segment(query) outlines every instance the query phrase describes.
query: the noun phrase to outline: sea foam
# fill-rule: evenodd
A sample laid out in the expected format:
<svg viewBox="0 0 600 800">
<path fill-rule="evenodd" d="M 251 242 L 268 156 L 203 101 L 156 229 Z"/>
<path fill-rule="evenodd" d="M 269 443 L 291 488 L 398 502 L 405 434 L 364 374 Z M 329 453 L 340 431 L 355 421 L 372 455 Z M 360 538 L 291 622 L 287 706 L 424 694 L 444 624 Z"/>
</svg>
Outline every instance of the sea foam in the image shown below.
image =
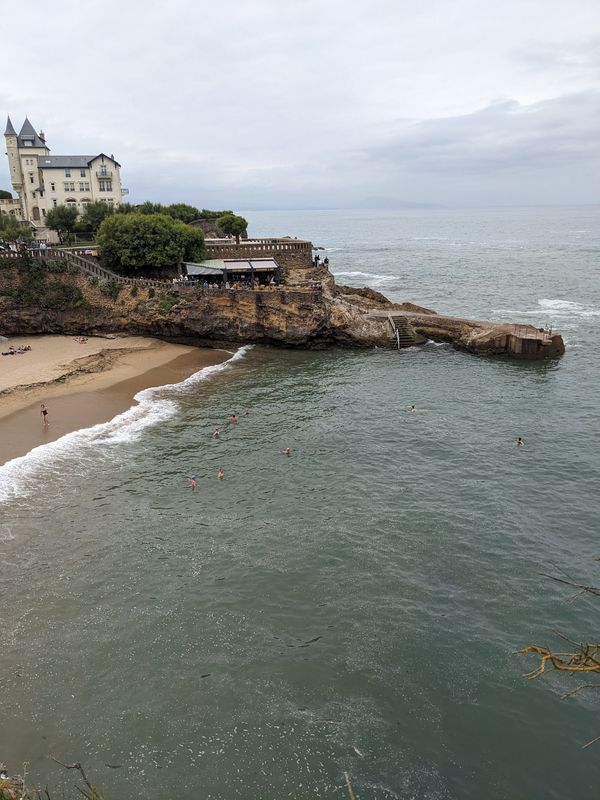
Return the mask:
<svg viewBox="0 0 600 800">
<path fill-rule="evenodd" d="M 195 385 L 228 368 L 235 362 L 243 357 L 252 346 L 248 345 L 240 348 L 226 361 L 216 365 L 205 367 L 181 382 L 143 389 L 134 396 L 136 404 L 107 422 L 71 432 L 54 441 L 38 446 L 22 456 L 13 459 L 0 467 L 0 505 L 12 499 L 29 494 L 35 489 L 35 474 L 41 469 L 56 472 L 61 464 L 76 455 L 80 465 L 91 464 L 98 458 L 98 447 L 108 447 L 138 440 L 145 430 L 169 419 L 176 415 L 179 405 L 173 397 L 183 393 Z"/>
</svg>

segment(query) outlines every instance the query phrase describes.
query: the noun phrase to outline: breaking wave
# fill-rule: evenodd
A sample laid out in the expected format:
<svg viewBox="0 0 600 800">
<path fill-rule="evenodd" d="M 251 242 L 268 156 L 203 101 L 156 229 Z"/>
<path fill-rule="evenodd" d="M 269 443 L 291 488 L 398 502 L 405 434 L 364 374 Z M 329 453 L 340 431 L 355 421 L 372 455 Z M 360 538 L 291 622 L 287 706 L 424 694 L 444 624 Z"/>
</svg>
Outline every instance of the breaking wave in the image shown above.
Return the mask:
<svg viewBox="0 0 600 800">
<path fill-rule="evenodd" d="M 69 433 L 54 441 L 38 446 L 22 456 L 13 459 L 0 467 L 0 504 L 29 493 L 34 490 L 33 474 L 41 469 L 58 471 L 60 464 L 77 456 L 79 468 L 97 461 L 99 445 L 104 448 L 137 440 L 147 429 L 176 416 L 179 406 L 174 398 L 192 387 L 229 368 L 233 363 L 242 358 L 252 346 L 248 345 L 240 348 L 226 361 L 216 365 L 205 367 L 181 382 L 143 389 L 134 396 L 136 404 L 109 421 Z"/>
</svg>

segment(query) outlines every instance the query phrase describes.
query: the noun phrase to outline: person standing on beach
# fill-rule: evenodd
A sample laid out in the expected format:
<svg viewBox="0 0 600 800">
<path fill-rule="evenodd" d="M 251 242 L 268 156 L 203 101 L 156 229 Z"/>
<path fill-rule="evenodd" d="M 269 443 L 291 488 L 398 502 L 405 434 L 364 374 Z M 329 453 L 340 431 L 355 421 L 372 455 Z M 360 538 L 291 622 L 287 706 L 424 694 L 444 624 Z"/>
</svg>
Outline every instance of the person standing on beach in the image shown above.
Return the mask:
<svg viewBox="0 0 600 800">
<path fill-rule="evenodd" d="M 43 427 L 45 428 L 49 427 L 48 415 L 48 411 L 45 405 L 42 402 L 41 407 L 40 414 L 42 418 L 43 422 Z"/>
</svg>

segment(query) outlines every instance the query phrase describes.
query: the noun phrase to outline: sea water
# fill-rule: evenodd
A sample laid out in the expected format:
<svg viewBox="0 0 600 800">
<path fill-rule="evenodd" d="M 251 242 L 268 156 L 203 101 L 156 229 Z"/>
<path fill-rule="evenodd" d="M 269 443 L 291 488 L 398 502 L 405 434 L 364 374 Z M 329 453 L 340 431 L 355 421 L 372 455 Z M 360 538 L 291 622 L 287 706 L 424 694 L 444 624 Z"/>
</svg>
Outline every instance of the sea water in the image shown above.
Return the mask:
<svg viewBox="0 0 600 800">
<path fill-rule="evenodd" d="M 432 343 L 400 352 L 379 350 L 308 352 L 256 347 L 238 349 L 227 364 L 209 368 L 182 384 L 143 391 L 132 409 L 106 424 L 72 434 L 0 467 L 0 759 L 17 772 L 29 761 L 30 783 L 69 792 L 74 779 L 49 759 L 80 761 L 109 798 L 343 798 L 345 770 L 359 799 L 594 797 L 600 775 L 597 751 L 581 746 L 600 734 L 597 697 L 592 690 L 561 700 L 574 681 L 552 672 L 533 682 L 523 676 L 536 663 L 515 652 L 530 643 L 564 646 L 553 630 L 583 641 L 596 641 L 598 601 L 547 578 L 543 573 L 597 585 L 600 358 L 599 208 L 533 209 L 248 213 L 253 234 L 311 237 L 341 283 L 370 286 L 390 296 L 459 315 L 551 325 L 564 333 L 568 352 L 559 360 L 537 363 L 475 357 Z M 190 473 L 199 478 L 196 493 L 186 485 Z"/>
</svg>

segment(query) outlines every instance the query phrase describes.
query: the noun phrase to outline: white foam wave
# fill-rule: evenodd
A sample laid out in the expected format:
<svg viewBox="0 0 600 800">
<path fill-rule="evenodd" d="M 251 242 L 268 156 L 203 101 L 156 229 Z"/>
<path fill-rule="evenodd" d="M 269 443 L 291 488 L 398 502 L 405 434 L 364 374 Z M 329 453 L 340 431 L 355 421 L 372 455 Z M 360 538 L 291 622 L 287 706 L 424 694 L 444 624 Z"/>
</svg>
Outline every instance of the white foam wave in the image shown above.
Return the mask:
<svg viewBox="0 0 600 800">
<path fill-rule="evenodd" d="M 390 275 L 383 275 L 363 272 L 363 271 L 345 271 L 333 273 L 335 277 L 347 277 L 352 279 L 356 279 L 358 278 L 373 281 L 382 282 L 398 280 L 398 276 Z"/>
<path fill-rule="evenodd" d="M 556 299 L 540 299 L 537 304 L 544 308 L 558 310 L 563 310 L 578 311 L 583 309 L 585 307 L 580 303 L 566 300 Z"/>
<path fill-rule="evenodd" d="M 180 383 L 147 388 L 137 393 L 134 398 L 136 404 L 107 422 L 71 432 L 52 442 L 38 446 L 23 456 L 17 457 L 0 467 L 0 505 L 16 497 L 31 493 L 34 489 L 34 475 L 41 469 L 46 470 L 51 468 L 56 472 L 57 463 L 65 462 L 76 455 L 80 464 L 87 461 L 92 462 L 98 458 L 98 446 L 105 447 L 134 441 L 140 437 L 145 430 L 171 418 L 177 413 L 179 406 L 170 396 L 178 394 L 222 371 L 244 356 L 252 346 L 242 346 L 230 359 L 219 364 L 203 368 Z"/>
</svg>

